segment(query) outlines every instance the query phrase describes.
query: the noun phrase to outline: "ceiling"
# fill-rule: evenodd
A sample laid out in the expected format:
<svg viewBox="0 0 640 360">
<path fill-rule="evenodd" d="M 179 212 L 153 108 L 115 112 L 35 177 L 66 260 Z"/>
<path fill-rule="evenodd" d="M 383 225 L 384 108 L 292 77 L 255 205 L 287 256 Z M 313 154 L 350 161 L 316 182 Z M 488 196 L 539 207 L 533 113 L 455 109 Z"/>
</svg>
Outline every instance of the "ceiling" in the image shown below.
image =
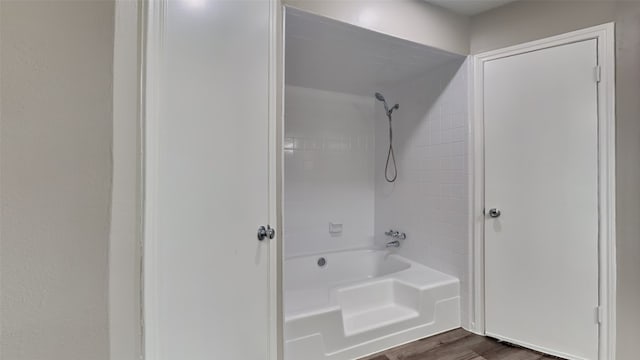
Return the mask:
<svg viewBox="0 0 640 360">
<path fill-rule="evenodd" d="M 289 8 L 286 13 L 285 74 L 285 82 L 290 85 L 369 96 L 386 85 L 391 85 L 420 76 L 437 67 L 454 61 L 463 62 L 464 56 L 451 53 L 326 18 Z"/>
<path fill-rule="evenodd" d="M 471 16 L 489 10 L 517 0 L 424 0 L 428 2 L 450 10 L 456 13 Z"/>
</svg>

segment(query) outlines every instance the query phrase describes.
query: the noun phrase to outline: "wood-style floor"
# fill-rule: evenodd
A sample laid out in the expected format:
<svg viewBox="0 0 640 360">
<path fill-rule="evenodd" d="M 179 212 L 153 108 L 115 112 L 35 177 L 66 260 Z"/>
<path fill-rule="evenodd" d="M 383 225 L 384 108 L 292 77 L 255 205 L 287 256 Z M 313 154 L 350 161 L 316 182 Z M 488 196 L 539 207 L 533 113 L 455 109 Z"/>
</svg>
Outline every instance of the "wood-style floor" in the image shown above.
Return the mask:
<svg viewBox="0 0 640 360">
<path fill-rule="evenodd" d="M 558 358 L 530 350 L 501 343 L 493 339 L 476 335 L 461 329 L 457 329 L 432 337 L 426 338 L 379 353 L 360 360 L 549 360 Z"/>
</svg>

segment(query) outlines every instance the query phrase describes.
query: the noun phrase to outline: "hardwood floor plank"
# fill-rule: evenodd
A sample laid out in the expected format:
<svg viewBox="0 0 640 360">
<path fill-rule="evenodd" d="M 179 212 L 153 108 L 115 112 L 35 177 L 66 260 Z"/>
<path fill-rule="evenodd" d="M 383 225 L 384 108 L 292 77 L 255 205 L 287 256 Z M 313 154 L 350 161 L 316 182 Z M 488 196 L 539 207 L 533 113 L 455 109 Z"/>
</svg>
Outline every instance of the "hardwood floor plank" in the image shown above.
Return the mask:
<svg viewBox="0 0 640 360">
<path fill-rule="evenodd" d="M 463 329 L 456 329 L 445 333 L 422 339 L 397 347 L 359 360 L 563 360 L 531 350 L 499 342 L 494 339 L 473 334 Z"/>
<path fill-rule="evenodd" d="M 450 343 L 445 346 L 441 346 L 428 351 L 414 354 L 405 358 L 398 358 L 398 360 L 469 360 L 482 355 L 497 346 L 496 343 L 484 337 L 471 335 Z"/>
<path fill-rule="evenodd" d="M 488 360 L 540 360 L 543 355 L 539 353 L 535 352 L 531 350 L 503 345 L 499 344 L 499 346 L 481 355 Z"/>
<path fill-rule="evenodd" d="M 391 360 L 385 355 L 375 355 L 375 357 L 369 357 L 365 359 L 372 360 Z"/>
<path fill-rule="evenodd" d="M 419 353 L 423 353 L 434 349 L 438 347 L 445 346 L 472 335 L 472 334 L 462 329 L 457 329 L 438 335 L 418 340 L 408 344 L 391 349 L 384 353 L 389 356 L 390 360 L 401 360 L 412 354 Z"/>
</svg>

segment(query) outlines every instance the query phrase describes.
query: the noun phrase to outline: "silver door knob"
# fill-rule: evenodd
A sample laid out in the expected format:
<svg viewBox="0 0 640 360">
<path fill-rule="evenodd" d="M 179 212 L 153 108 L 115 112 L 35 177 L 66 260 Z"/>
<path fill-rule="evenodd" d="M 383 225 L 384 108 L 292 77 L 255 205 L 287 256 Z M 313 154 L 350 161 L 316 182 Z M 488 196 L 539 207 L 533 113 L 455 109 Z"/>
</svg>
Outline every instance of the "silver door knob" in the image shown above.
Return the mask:
<svg viewBox="0 0 640 360">
<path fill-rule="evenodd" d="M 268 224 L 265 228 L 265 226 L 261 226 L 258 228 L 257 237 L 259 241 L 263 241 L 266 238 L 273 239 L 275 236 L 275 229 L 271 228 Z"/>
<path fill-rule="evenodd" d="M 496 218 L 500 217 L 501 213 L 501 211 L 495 208 L 491 208 L 488 213 L 490 217 L 495 218 Z"/>
</svg>

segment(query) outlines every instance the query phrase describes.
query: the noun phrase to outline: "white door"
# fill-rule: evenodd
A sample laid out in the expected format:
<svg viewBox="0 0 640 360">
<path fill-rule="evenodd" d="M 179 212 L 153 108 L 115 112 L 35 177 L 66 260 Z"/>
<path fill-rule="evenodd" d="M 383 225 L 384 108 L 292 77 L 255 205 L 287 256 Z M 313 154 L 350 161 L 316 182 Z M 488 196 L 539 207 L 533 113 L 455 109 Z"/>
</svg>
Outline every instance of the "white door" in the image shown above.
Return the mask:
<svg viewBox="0 0 640 360">
<path fill-rule="evenodd" d="M 265 360 L 270 358 L 270 312 L 275 306 L 269 296 L 269 240 L 257 240 L 257 226 L 267 225 L 269 213 L 269 36 L 270 6 L 268 1 L 171 0 L 150 2 L 148 72 L 148 110 L 146 134 L 146 182 L 145 315 L 147 360 Z"/>
<path fill-rule="evenodd" d="M 484 70 L 485 168 L 485 310 L 487 335 L 570 359 L 598 359 L 598 328 L 596 317 L 598 302 L 598 152 L 597 85 L 595 73 L 597 62 L 597 40 L 587 40 L 485 62 Z M 490 213 L 493 207 L 501 213 Z"/>
</svg>

